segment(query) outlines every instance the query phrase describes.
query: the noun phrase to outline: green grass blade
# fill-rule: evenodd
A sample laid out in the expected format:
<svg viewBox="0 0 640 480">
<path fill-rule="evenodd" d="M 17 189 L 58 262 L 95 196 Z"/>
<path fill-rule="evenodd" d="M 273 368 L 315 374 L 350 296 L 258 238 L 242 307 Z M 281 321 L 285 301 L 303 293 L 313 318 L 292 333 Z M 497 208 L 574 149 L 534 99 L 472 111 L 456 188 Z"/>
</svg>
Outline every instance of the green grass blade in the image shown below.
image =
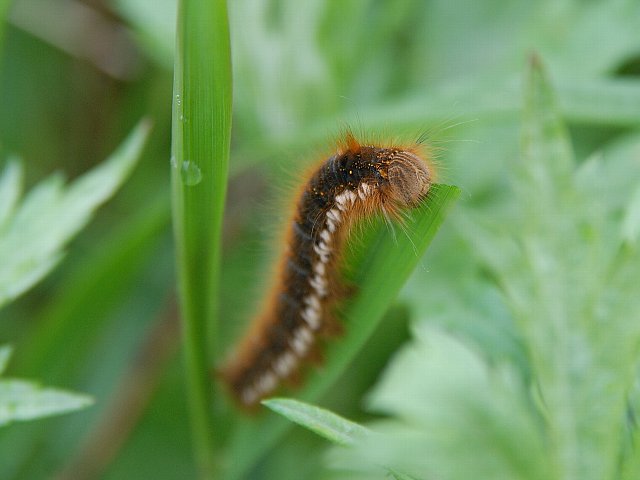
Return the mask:
<svg viewBox="0 0 640 480">
<path fill-rule="evenodd" d="M 287 398 L 272 398 L 262 402 L 262 404 L 291 421 L 300 425 L 336 444 L 343 445 L 353 445 L 361 438 L 369 434 L 369 430 L 354 422 L 348 420 L 330 411 L 310 404 Z"/>
<path fill-rule="evenodd" d="M 396 236 L 380 220 L 365 231 L 360 245 L 366 245 L 367 249 L 352 248 L 347 254 L 347 264 L 351 265 L 351 282 L 358 287 L 357 293 L 344 308 L 345 335 L 326 347 L 326 364 L 318 371 L 311 373 L 304 388 L 297 393 L 297 399 L 315 403 L 341 375 L 372 333 L 385 312 L 433 239 L 447 212 L 457 198 L 460 192 L 458 188 L 446 185 L 434 185 L 429 199 L 418 208 L 410 212 L 406 224 L 408 235 L 400 234 Z M 239 422 L 232 442 L 230 456 L 234 460 L 229 478 L 237 478 L 247 471 L 269 449 L 274 445 L 290 424 L 285 420 L 272 414 L 266 414 L 257 419 L 244 419 Z"/>
<path fill-rule="evenodd" d="M 212 477 L 214 469 L 213 459 L 215 430 L 212 415 L 210 367 L 217 356 L 217 321 L 221 226 L 226 188 L 230 142 L 231 116 L 231 71 L 229 33 L 226 2 L 222 0 L 183 0 L 179 1 L 174 78 L 172 145 L 172 196 L 185 356 L 186 377 L 196 458 L 203 477 Z"/>
</svg>

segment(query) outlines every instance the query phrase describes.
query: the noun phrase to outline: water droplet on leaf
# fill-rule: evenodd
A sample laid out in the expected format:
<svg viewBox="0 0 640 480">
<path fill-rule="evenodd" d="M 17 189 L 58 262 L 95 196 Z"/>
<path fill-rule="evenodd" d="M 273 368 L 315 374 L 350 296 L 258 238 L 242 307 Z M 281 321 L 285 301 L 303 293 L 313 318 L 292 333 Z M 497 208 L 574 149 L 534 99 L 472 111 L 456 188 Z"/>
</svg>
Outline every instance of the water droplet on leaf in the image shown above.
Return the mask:
<svg viewBox="0 0 640 480">
<path fill-rule="evenodd" d="M 196 185 L 200 182 L 202 178 L 202 174 L 200 169 L 195 163 L 188 161 L 183 161 L 181 169 L 181 178 L 184 184 L 190 186 Z"/>
</svg>

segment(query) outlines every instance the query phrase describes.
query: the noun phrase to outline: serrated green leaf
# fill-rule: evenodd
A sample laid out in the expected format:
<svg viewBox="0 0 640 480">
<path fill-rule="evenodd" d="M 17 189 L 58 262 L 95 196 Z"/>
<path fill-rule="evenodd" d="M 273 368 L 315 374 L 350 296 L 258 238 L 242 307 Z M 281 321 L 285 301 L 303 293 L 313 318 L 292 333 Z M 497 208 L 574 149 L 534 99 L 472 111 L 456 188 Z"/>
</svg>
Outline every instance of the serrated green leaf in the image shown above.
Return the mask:
<svg viewBox="0 0 640 480">
<path fill-rule="evenodd" d="M 10 380 L 0 380 L 0 427 L 16 421 L 26 421 L 64 413 L 84 408 L 92 404 L 93 400 L 89 396 L 48 388 L 44 388 L 34 383 L 22 380 Z"/>
<path fill-rule="evenodd" d="M 304 387 L 295 394 L 297 398 L 310 402 L 316 402 L 340 376 L 375 329 L 382 316 L 424 253 L 460 192 L 457 187 L 439 184 L 433 186 L 430 196 L 420 207 L 408 212 L 404 231 L 396 235 L 380 220 L 365 228 L 359 242 L 351 242 L 347 249 L 346 262 L 350 267 L 350 281 L 358 287 L 357 293 L 344 307 L 345 333 L 338 341 L 326 345 L 326 362 L 320 371 L 311 372 Z M 290 426 L 285 420 L 270 414 L 258 419 L 245 419 L 240 421 L 231 442 L 231 455 L 235 460 L 229 478 L 237 478 L 266 452 Z"/>
<path fill-rule="evenodd" d="M 333 467 L 368 471 L 380 464 L 423 478 L 439 478 L 449 480 L 463 480 L 471 478 L 546 480 L 551 479 L 541 421 L 527 397 L 527 388 L 511 368 L 506 366 L 492 367 L 475 351 L 451 335 L 433 328 L 425 321 L 416 325 L 415 340 L 397 354 L 370 396 L 369 408 L 392 418 L 368 426 L 379 434 L 366 439 L 351 450 L 333 449 L 330 462 Z"/>
<path fill-rule="evenodd" d="M 559 478 L 601 479 L 613 477 L 616 468 L 619 436 L 623 425 L 625 401 L 637 360 L 636 346 L 640 338 L 639 320 L 631 287 L 640 280 L 637 270 L 630 272 L 628 264 L 638 261 L 628 257 L 632 253 L 620 253 L 621 238 L 612 218 L 604 216 L 597 197 L 578 188 L 568 136 L 557 113 L 548 82 L 540 65 L 534 61 L 532 65 L 525 109 L 524 135 L 524 158 L 517 170 L 522 174 L 515 185 L 518 205 L 520 254 L 510 271 L 502 271 L 503 285 L 526 338 L 532 361 L 532 367 L 543 398 Z"/>
<path fill-rule="evenodd" d="M 15 298 L 32 286 L 54 268 L 63 255 L 63 249 L 68 241 L 88 222 L 95 209 L 111 196 L 128 175 L 139 157 L 149 132 L 150 124 L 144 120 L 111 156 L 108 160 L 76 180 L 65 189 L 61 175 L 53 175 L 40 183 L 29 192 L 22 202 L 6 220 L 5 228 L 0 234 L 0 263 L 4 266 L 0 272 L 0 306 Z"/>
<path fill-rule="evenodd" d="M 622 161 L 610 166 L 597 156 L 576 168 L 568 134 L 558 113 L 554 94 L 539 61 L 533 59 L 525 95 L 522 160 L 515 164 L 511 211 L 497 221 L 488 216 L 480 219 L 486 226 L 466 229 L 481 256 L 497 277 L 509 308 L 516 320 L 529 356 L 533 378 L 540 392 L 540 409 L 547 422 L 547 431 L 552 447 L 554 479 L 614 479 L 624 421 L 625 400 L 632 382 L 638 358 L 636 346 L 640 340 L 637 293 L 634 288 L 640 281 L 637 251 L 622 248 L 622 229 L 611 213 L 628 204 L 634 181 L 626 177 L 636 162 L 634 141 L 624 148 Z M 609 170 L 615 172 L 607 185 Z M 611 197 L 602 193 L 616 190 Z"/>
<path fill-rule="evenodd" d="M 16 421 L 25 421 L 64 413 L 83 408 L 92 404 L 93 400 L 88 396 L 51 388 L 45 388 L 33 382 L 15 379 L 0 379 L 0 427 Z M 0 375 L 4 371 L 12 352 L 11 346 L 0 346 Z"/>
<path fill-rule="evenodd" d="M 353 445 L 370 433 L 367 429 L 354 422 L 348 420 L 328 410 L 309 404 L 292 399 L 280 398 L 271 398 L 273 399 L 263 400 L 262 404 L 275 412 L 325 438 L 334 443 L 342 445 Z"/>
</svg>

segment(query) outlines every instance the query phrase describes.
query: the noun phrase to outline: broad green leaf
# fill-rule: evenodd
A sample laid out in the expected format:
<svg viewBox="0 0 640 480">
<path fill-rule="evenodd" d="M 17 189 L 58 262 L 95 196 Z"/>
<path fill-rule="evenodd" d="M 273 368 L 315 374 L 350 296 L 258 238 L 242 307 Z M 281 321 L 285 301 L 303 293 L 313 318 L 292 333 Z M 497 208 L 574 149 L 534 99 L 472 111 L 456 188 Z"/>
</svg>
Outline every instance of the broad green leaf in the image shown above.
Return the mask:
<svg viewBox="0 0 640 480">
<path fill-rule="evenodd" d="M 125 179 L 135 164 L 141 152 L 150 127 L 149 122 L 142 122 L 108 160 L 65 187 L 62 178 L 58 175 L 54 175 L 43 181 L 33 188 L 5 221 L 5 227 L 0 233 L 0 263 L 4 266 L 0 272 L 0 306 L 15 298 L 32 286 L 53 269 L 63 255 L 65 247 L 69 240 L 83 228 L 90 219 L 95 209 L 110 197 Z"/>
<path fill-rule="evenodd" d="M 370 433 L 367 429 L 354 422 L 348 420 L 328 410 L 312 405 L 292 399 L 280 398 L 271 398 L 262 402 L 262 404 L 275 412 L 296 423 L 308 429 L 334 443 L 342 445 L 353 445 Z"/>
<path fill-rule="evenodd" d="M 346 257 L 346 264 L 350 266 L 350 282 L 358 286 L 357 293 L 344 307 L 345 333 L 340 339 L 327 345 L 325 363 L 320 370 L 311 373 L 303 388 L 296 394 L 296 398 L 309 402 L 317 402 L 344 371 L 372 333 L 385 312 L 433 239 L 447 212 L 459 195 L 459 191 L 456 187 L 444 185 L 434 185 L 430 196 L 420 207 L 408 212 L 405 227 L 402 232 L 394 233 L 380 219 L 364 231 L 360 242 L 352 242 Z M 238 424 L 232 440 L 230 454 L 234 459 L 229 478 L 238 478 L 258 460 L 279 439 L 289 426 L 285 420 L 270 414 L 263 414 L 259 419 L 242 419 Z"/>
</svg>

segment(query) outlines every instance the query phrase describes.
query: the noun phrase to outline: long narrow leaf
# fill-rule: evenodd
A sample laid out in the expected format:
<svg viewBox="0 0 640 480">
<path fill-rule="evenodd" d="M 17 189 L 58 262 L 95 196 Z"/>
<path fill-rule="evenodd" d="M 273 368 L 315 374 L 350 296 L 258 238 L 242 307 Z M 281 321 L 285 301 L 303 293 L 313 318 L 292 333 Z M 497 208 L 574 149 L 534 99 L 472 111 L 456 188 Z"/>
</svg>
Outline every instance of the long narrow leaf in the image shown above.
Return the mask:
<svg viewBox="0 0 640 480">
<path fill-rule="evenodd" d="M 184 342 L 186 375 L 196 458 L 203 477 L 213 476 L 214 422 L 211 413 L 211 383 L 208 372 L 216 356 L 220 237 L 226 187 L 230 141 L 231 115 L 231 74 L 229 33 L 226 2 L 222 0 L 181 0 L 178 9 L 174 83 L 172 145 L 172 161 L 173 209 Z"/>
<path fill-rule="evenodd" d="M 308 429 L 334 443 L 341 445 L 353 445 L 361 438 L 369 434 L 369 430 L 354 422 L 348 420 L 330 411 L 310 404 L 287 398 L 274 398 L 261 402 L 268 408 L 288 419 Z"/>
</svg>

